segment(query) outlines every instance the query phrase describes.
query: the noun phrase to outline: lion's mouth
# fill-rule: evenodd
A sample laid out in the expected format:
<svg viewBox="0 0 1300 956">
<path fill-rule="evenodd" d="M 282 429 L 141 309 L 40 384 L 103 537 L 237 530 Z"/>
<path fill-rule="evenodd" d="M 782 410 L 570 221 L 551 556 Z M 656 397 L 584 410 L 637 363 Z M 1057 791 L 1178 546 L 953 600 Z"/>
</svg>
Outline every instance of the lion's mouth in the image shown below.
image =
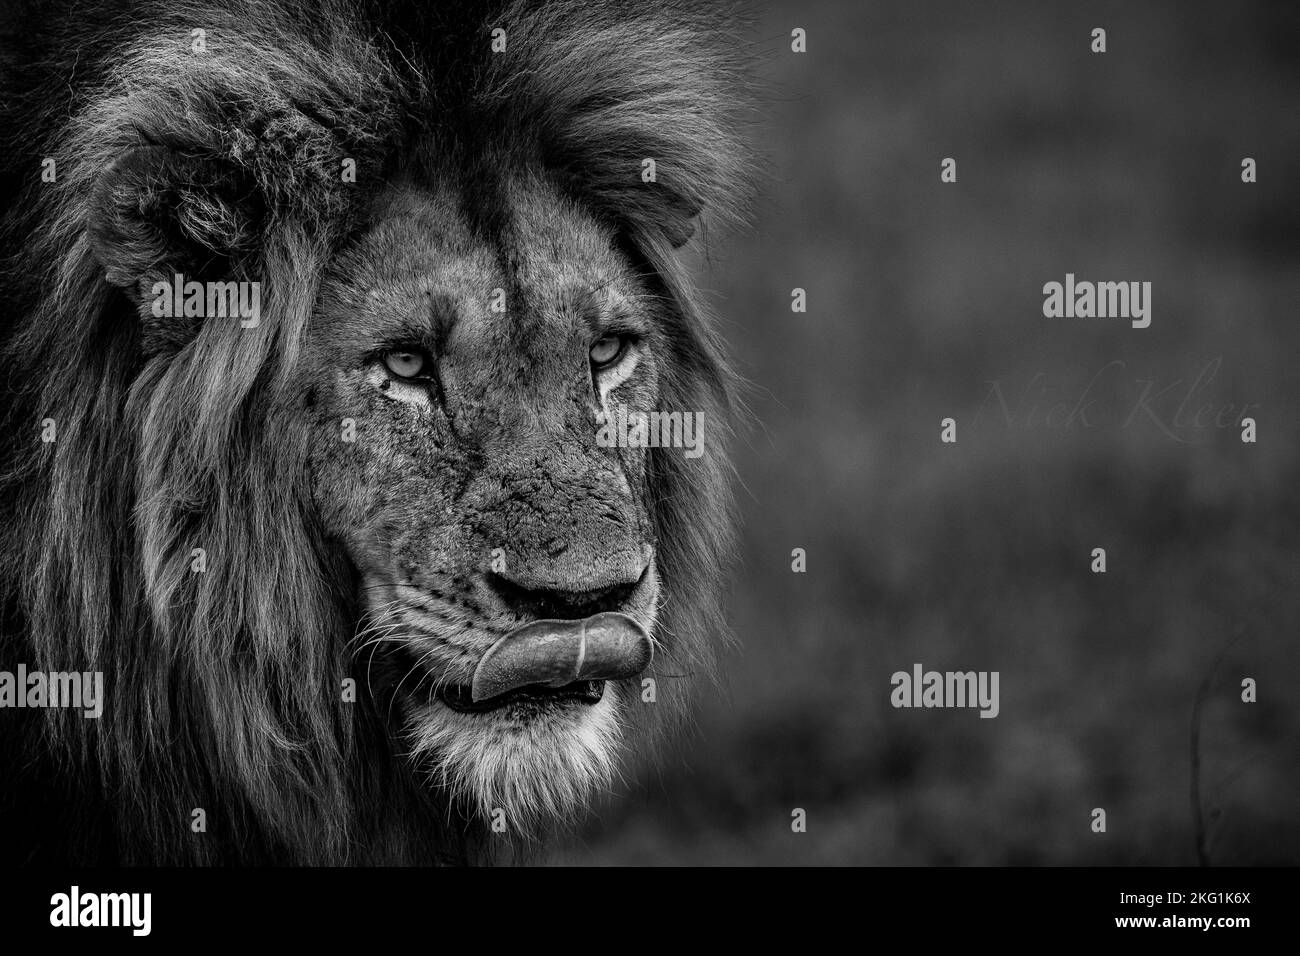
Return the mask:
<svg viewBox="0 0 1300 956">
<path fill-rule="evenodd" d="M 602 700 L 607 680 L 627 679 L 641 673 L 652 662 L 653 645 L 646 630 L 630 616 L 615 612 L 604 612 L 580 620 L 554 619 L 533 621 L 518 627 L 497 641 L 480 657 L 469 684 L 442 684 L 434 678 L 434 697 L 452 710 L 463 713 L 485 713 L 512 706 L 538 712 L 567 705 L 594 705 Z M 420 659 L 411 659 L 409 665 L 433 677 Z"/>
<path fill-rule="evenodd" d="M 441 688 L 437 694 L 439 700 L 453 710 L 464 713 L 481 713 L 495 710 L 511 705 L 545 707 L 572 702 L 590 706 L 599 702 L 603 698 L 606 682 L 602 680 L 580 680 L 558 687 L 551 687 L 541 684 L 527 685 L 487 699 L 475 701 L 470 686 L 458 685 Z"/>
<path fill-rule="evenodd" d="M 517 691 L 539 689 L 557 691 L 611 679 L 624 679 L 641 673 L 652 662 L 653 644 L 644 627 L 626 613 L 603 612 L 579 620 L 549 619 L 530 622 L 499 639 L 480 659 L 473 674 L 470 687 L 470 702 L 486 702 Z"/>
</svg>

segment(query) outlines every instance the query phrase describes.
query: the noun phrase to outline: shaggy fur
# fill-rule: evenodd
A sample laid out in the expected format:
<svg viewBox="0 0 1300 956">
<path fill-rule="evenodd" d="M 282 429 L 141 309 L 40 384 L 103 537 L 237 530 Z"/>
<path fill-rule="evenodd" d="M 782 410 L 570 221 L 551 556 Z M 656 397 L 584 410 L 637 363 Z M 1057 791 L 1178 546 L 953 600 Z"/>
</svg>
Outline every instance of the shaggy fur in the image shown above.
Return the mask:
<svg viewBox="0 0 1300 956">
<path fill-rule="evenodd" d="M 348 2 L 48 4 L 11 9 L 3 29 L 4 358 L 0 669 L 104 671 L 107 702 L 100 721 L 64 711 L 0 711 L 5 854 L 35 862 L 418 863 L 473 860 L 490 840 L 483 813 L 499 802 L 529 804 L 522 816 L 543 829 L 613 772 L 611 741 L 626 721 L 611 710 L 659 715 L 681 708 L 683 675 L 707 672 L 724 629 L 717 589 L 729 549 L 728 467 L 719 442 L 730 414 L 732 377 L 674 250 L 691 236 L 698 216 L 731 216 L 743 178 L 732 108 L 736 78 L 719 18 L 673 4 Z M 573 249 L 602 242 L 613 274 L 654 319 L 658 407 L 702 411 L 712 428 L 709 455 L 691 462 L 671 450 L 652 450 L 642 465 L 644 511 L 656 553 L 659 706 L 635 708 L 639 684 L 612 688 L 567 764 L 546 738 L 514 737 L 493 763 L 457 760 L 466 743 L 452 724 L 416 725 L 392 689 L 375 693 L 368 678 L 392 665 L 353 653 L 392 608 L 367 599 L 368 570 L 333 513 L 380 491 L 374 469 L 397 462 L 396 442 L 362 463 L 372 482 L 346 493 L 319 476 L 335 464 L 312 441 L 313 413 L 326 422 L 341 411 L 304 376 L 319 354 L 321 316 L 348 314 L 356 274 L 387 258 L 364 251 L 379 209 L 461 223 L 468 238 L 537 232 L 543 246 L 559 248 L 538 220 L 572 221 Z M 196 279 L 260 279 L 265 289 L 259 326 L 152 317 L 146 289 L 176 271 Z M 514 758 L 572 785 L 573 793 L 510 795 Z M 513 273 L 555 271 L 550 258 L 531 265 L 527 248 L 506 257 Z M 641 182 L 641 158 L 656 158 L 658 184 Z M 361 685 L 356 704 L 339 700 L 345 677 Z M 40 182 L 42 157 L 55 158 L 57 181 Z M 357 182 L 340 180 L 341 158 L 356 160 Z M 542 184 L 510 200 L 504 181 Z M 191 810 L 205 808 L 207 832 L 191 832 Z M 206 573 L 192 573 L 193 548 L 210 555 Z M 508 35 L 506 52 L 489 51 L 493 27 Z M 192 30 L 206 31 L 206 53 L 192 53 Z M 55 442 L 39 440 L 45 419 L 58 428 Z M 539 189 L 552 205 L 526 212 Z M 393 197 L 416 183 L 419 201 Z"/>
</svg>

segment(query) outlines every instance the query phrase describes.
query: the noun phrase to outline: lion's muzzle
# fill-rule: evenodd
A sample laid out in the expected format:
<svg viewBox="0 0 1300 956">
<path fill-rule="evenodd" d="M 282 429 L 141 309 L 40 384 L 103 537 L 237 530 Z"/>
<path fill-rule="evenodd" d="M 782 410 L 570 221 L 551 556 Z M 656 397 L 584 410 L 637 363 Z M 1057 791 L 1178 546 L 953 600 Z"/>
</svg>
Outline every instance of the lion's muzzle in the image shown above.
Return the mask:
<svg viewBox="0 0 1300 956">
<path fill-rule="evenodd" d="M 530 622 L 501 638 L 482 657 L 472 677 L 471 692 L 473 702 L 480 702 L 532 684 L 556 688 L 580 681 L 613 680 L 635 676 L 651 664 L 653 653 L 652 643 L 645 629 L 628 615 L 614 612 L 604 612 L 579 620 L 543 620 Z"/>
</svg>

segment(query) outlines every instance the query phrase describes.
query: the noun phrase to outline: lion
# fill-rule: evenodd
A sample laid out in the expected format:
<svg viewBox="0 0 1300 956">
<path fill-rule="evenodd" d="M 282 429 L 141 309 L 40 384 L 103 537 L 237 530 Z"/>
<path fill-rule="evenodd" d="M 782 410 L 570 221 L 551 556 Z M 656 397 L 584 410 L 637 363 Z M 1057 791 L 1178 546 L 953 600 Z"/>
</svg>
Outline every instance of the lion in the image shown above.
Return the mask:
<svg viewBox="0 0 1300 956">
<path fill-rule="evenodd" d="M 691 678 L 710 675 L 727 630 L 720 599 L 734 538 L 727 450 L 738 382 L 682 253 L 703 241 L 702 225 L 740 221 L 748 166 L 740 130 L 738 57 L 721 18 L 679 4 L 367 2 L 363 0 L 115 1 L 14 6 L 4 35 L 4 365 L 0 669 L 103 675 L 102 716 L 55 707 L 0 710 L 6 853 L 20 862 L 118 864 L 450 864 L 499 859 L 505 846 L 536 845 L 581 816 L 627 758 L 684 722 Z M 705 454 L 644 440 L 599 441 L 599 423 L 660 412 L 693 416 Z"/>
</svg>

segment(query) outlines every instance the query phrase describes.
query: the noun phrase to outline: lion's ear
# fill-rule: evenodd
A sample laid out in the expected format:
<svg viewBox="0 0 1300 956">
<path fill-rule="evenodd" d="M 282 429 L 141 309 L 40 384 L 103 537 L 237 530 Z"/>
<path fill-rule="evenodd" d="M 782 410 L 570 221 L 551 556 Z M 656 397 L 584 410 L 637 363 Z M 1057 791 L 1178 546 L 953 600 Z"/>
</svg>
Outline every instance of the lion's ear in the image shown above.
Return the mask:
<svg viewBox="0 0 1300 956">
<path fill-rule="evenodd" d="M 705 210 L 706 198 L 693 186 L 683 189 L 681 184 L 646 178 L 644 172 L 641 181 L 630 186 L 626 183 L 608 182 L 600 183 L 597 178 L 587 184 L 589 190 L 602 205 L 624 223 L 649 232 L 661 234 L 673 248 L 679 248 L 692 238 L 697 228 L 697 220 Z M 691 173 L 678 167 L 671 170 L 675 173 Z M 643 160 L 642 170 L 647 168 Z"/>
<path fill-rule="evenodd" d="M 132 289 L 148 278 L 179 272 L 195 278 L 226 278 L 256 247 L 263 212 L 254 185 L 245 173 L 217 160 L 183 155 L 165 147 L 143 146 L 128 150 L 100 175 L 91 202 L 88 236 L 94 255 L 103 266 L 108 283 Z"/>
<path fill-rule="evenodd" d="M 532 132 L 541 147 L 543 164 L 563 178 L 570 188 L 626 233 L 680 247 L 695 233 L 700 216 L 723 222 L 740 219 L 751 173 L 740 131 L 743 93 L 741 48 L 719 33 L 719 20 L 704 3 L 697 12 L 678 4 L 593 5 L 574 2 L 550 4 L 523 13 L 507 32 L 515 40 L 493 57 L 486 76 L 484 101 L 500 110 L 501 128 Z"/>
<path fill-rule="evenodd" d="M 702 207 L 678 203 L 669 205 L 662 219 L 661 229 L 666 238 L 673 248 L 678 248 L 685 244 L 696 232 L 696 219 L 702 211 Z"/>
</svg>

